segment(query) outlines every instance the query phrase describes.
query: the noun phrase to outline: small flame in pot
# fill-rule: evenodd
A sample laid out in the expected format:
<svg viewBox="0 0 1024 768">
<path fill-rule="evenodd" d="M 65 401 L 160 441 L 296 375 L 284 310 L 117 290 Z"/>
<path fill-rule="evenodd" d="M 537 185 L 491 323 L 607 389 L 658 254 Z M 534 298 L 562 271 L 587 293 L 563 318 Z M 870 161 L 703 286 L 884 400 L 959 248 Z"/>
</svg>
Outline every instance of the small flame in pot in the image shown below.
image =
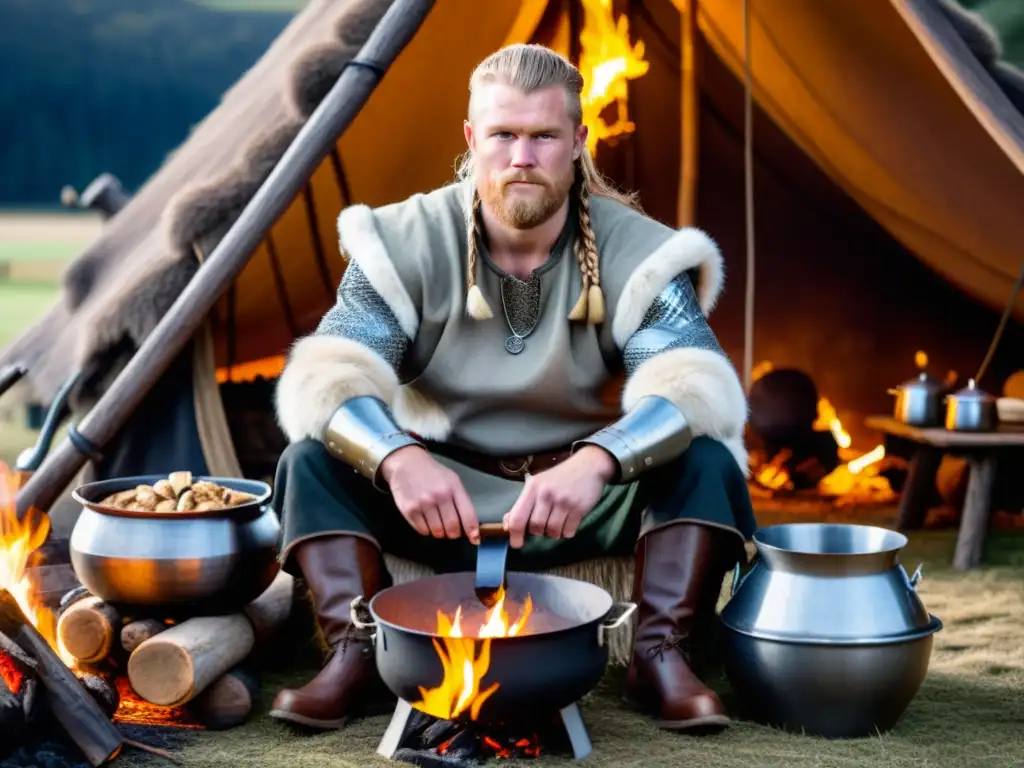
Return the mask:
<svg viewBox="0 0 1024 768">
<path fill-rule="evenodd" d="M 520 635 L 532 610 L 532 599 L 527 595 L 518 619 L 512 623 L 505 607 L 505 595 L 502 591 L 496 604 L 488 611 L 474 636 L 466 637 L 463 628 L 463 614 L 461 605 L 451 619 L 438 610 L 438 636 L 432 643 L 442 663 L 443 675 L 439 686 L 429 689 L 419 686 L 421 700 L 413 703 L 413 707 L 440 719 L 452 720 L 468 712 L 470 719 L 477 720 L 483 703 L 500 687 L 497 681 L 481 691 L 481 683 L 489 668 L 490 662 L 491 638 Z"/>
</svg>

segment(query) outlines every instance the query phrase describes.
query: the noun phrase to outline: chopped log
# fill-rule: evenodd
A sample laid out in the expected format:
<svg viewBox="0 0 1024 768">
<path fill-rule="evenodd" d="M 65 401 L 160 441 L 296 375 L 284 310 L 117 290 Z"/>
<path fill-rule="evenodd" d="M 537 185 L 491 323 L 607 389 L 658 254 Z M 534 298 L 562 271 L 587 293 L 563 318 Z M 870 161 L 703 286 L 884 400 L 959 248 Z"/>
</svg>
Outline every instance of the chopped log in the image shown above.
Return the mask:
<svg viewBox="0 0 1024 768">
<path fill-rule="evenodd" d="M 71 564 L 47 564 L 26 569 L 26 576 L 34 586 L 38 599 L 48 607 L 53 608 L 58 606 L 62 598 L 67 592 L 81 585 Z"/>
<path fill-rule="evenodd" d="M 120 637 L 121 645 L 126 652 L 131 653 L 140 645 L 147 640 L 168 629 L 168 624 L 156 619 L 143 619 L 127 623 L 121 630 Z"/>
<path fill-rule="evenodd" d="M 285 624 L 291 613 L 295 591 L 295 578 L 285 571 L 279 571 L 272 583 L 262 594 L 243 609 L 253 628 L 256 646 L 262 647 L 272 640 L 275 633 Z"/>
<path fill-rule="evenodd" d="M 251 670 L 243 666 L 238 666 L 226 673 L 200 694 L 190 705 L 190 709 L 203 726 L 210 730 L 222 730 L 234 727 L 243 723 L 248 719 L 259 693 L 259 679 Z"/>
<path fill-rule="evenodd" d="M 57 628 L 58 637 L 70 654 L 78 661 L 85 663 L 93 663 L 103 660 L 111 653 L 122 622 L 117 610 L 109 604 L 96 597 L 89 597 L 74 603 L 59 617 Z"/>
<path fill-rule="evenodd" d="M 148 702 L 162 706 L 180 706 L 194 699 L 216 680 L 247 657 L 256 646 L 258 635 L 264 643 L 286 619 L 290 612 L 294 587 L 293 577 L 280 571 L 270 586 L 241 612 L 231 615 L 190 618 L 141 643 L 130 656 L 127 667 L 129 679 L 135 692 Z"/>
<path fill-rule="evenodd" d="M 120 701 L 120 695 L 116 687 L 99 675 L 89 674 L 80 678 L 82 684 L 97 702 L 108 717 L 112 719 L 118 708 Z"/>
<path fill-rule="evenodd" d="M 96 768 L 119 754 L 124 745 L 121 734 L 76 677 L 60 659 L 41 635 L 26 619 L 14 598 L 5 590 L 0 590 L 0 630 L 14 641 L 37 662 L 36 674 L 45 690 L 47 705 L 54 716 L 77 746 L 85 759 Z"/>
<path fill-rule="evenodd" d="M 246 658 L 253 648 L 255 640 L 252 626 L 243 613 L 222 616 L 194 617 L 172 627 L 142 643 L 131 655 L 128 662 L 128 676 L 134 691 L 148 702 L 162 706 L 181 706 L 194 698 L 229 669 Z"/>
</svg>

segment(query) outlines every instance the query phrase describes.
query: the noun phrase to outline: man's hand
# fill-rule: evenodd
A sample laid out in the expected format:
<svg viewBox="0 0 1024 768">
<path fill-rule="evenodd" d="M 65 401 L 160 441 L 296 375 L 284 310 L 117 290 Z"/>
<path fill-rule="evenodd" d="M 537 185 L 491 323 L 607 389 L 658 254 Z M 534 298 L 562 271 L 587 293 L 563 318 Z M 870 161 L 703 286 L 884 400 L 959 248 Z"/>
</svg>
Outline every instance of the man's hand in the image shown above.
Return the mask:
<svg viewBox="0 0 1024 768">
<path fill-rule="evenodd" d="M 434 460 L 426 450 L 418 446 L 407 446 L 396 451 L 385 459 L 380 468 L 381 474 L 389 486 L 397 508 L 413 528 L 423 536 L 456 539 L 464 532 L 472 543 L 479 544 L 479 527 L 475 509 L 458 475 Z"/>
<path fill-rule="evenodd" d="M 510 535 L 510 547 L 521 548 L 524 543 L 526 530 L 535 535 L 546 535 L 552 538 L 572 538 L 586 515 L 590 513 L 600 499 L 605 486 L 613 476 L 616 469 L 615 461 L 611 455 L 597 446 L 584 446 L 570 458 L 550 469 L 526 478 L 523 491 L 512 509 L 505 515 L 504 524 Z"/>
</svg>

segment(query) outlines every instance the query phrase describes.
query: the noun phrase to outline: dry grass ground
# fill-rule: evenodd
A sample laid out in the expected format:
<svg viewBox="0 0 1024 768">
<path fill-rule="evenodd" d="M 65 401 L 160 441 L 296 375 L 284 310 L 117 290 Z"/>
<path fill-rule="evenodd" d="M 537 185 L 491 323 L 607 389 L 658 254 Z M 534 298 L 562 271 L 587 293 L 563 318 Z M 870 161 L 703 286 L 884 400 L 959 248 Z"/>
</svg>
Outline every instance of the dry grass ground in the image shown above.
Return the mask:
<svg viewBox="0 0 1024 768">
<path fill-rule="evenodd" d="M 742 722 L 720 735 L 695 737 L 661 731 L 619 703 L 624 671 L 614 668 L 582 708 L 595 749 L 586 762 L 598 768 L 661 767 L 692 765 L 749 768 L 790 765 L 796 768 L 968 767 L 981 766 L 996 768 L 1024 765 L 1024 645 L 1020 636 L 1024 621 L 1024 537 L 1007 533 L 993 535 L 984 567 L 965 575 L 950 571 L 954 531 L 915 533 L 901 560 L 911 569 L 923 560 L 925 577 L 919 589 L 928 609 L 943 620 L 946 628 L 937 635 L 929 675 L 901 722 L 889 733 L 857 740 L 833 741 L 802 736 Z M 389 719 L 384 715 L 358 719 L 339 732 L 311 735 L 297 733 L 265 716 L 274 694 L 281 686 L 302 682 L 314 669 L 293 659 L 265 675 L 260 708 L 246 725 L 226 732 L 198 734 L 174 751 L 183 765 L 210 768 L 256 766 L 336 768 L 395 765 L 378 757 L 375 750 Z M 494 765 L 536 766 L 568 763 L 563 757 L 551 756 L 537 760 L 503 761 Z M 721 676 L 712 681 L 728 705 L 735 705 L 725 680 Z M 136 764 L 157 765 L 152 759 L 131 755 Z"/>
</svg>

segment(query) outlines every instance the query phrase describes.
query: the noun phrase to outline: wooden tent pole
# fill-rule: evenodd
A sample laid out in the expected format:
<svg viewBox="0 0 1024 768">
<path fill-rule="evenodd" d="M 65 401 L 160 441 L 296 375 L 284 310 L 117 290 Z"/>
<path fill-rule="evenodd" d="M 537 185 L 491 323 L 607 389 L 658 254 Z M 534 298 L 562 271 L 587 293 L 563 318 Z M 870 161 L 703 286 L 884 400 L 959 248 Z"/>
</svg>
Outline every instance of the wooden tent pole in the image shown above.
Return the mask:
<svg viewBox="0 0 1024 768">
<path fill-rule="evenodd" d="M 682 111 L 681 119 L 682 135 L 680 184 L 678 197 L 677 227 L 692 226 L 696 223 L 696 202 L 699 173 L 699 120 L 700 98 L 697 51 L 697 10 L 698 0 L 686 0 L 686 7 L 682 14 L 682 97 L 681 101 Z"/>
<path fill-rule="evenodd" d="M 752 383 L 754 331 L 755 263 L 755 232 L 753 173 L 753 129 L 752 76 L 750 18 L 750 0 L 743 0 L 744 56 L 744 147 L 746 242 L 746 281 L 745 290 L 743 388 L 749 393 Z"/>
<path fill-rule="evenodd" d="M 33 507 L 47 511 L 88 458 L 86 454 L 109 443 L 207 317 L 217 300 L 239 275 L 271 224 L 278 219 L 362 108 L 389 67 L 414 36 L 435 4 L 435 0 L 395 0 L 376 26 L 355 59 L 345 69 L 239 217 L 120 374 L 70 436 L 49 457 L 16 496 L 16 511 L 20 520 Z"/>
</svg>

